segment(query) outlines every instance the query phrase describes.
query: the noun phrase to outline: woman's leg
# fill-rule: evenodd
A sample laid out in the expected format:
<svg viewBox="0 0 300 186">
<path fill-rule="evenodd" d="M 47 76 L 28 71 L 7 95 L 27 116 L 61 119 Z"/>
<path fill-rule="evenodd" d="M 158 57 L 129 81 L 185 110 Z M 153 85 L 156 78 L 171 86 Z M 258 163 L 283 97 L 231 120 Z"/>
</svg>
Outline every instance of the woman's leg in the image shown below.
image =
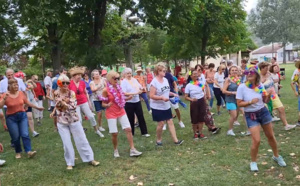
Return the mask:
<svg viewBox="0 0 300 186">
<path fill-rule="evenodd" d="M 39 118 L 40 120 L 43 119 L 43 111 L 39 111 Z M 39 107 L 43 107 L 43 100 L 39 100 L 38 103 L 38 105 Z"/>
<path fill-rule="evenodd" d="M 84 114 L 89 120 L 91 124 L 94 129 L 95 133 L 96 132 L 98 131 L 97 127 L 97 123 L 93 113 L 90 108 L 88 102 L 85 103 L 80 105 L 81 110 Z"/>
<path fill-rule="evenodd" d="M 112 141 L 114 150 L 117 150 L 118 142 L 118 137 L 117 139 L 118 133 L 112 133 Z"/>
<path fill-rule="evenodd" d="M 156 140 L 157 142 L 161 142 L 162 140 L 162 135 L 164 123 L 164 121 L 159 121 L 161 122 L 158 122 L 156 130 L 157 139 Z"/>
<path fill-rule="evenodd" d="M 28 124 L 30 129 L 32 133 L 35 131 L 34 128 L 34 123 L 33 116 L 32 112 L 26 112 L 28 120 Z"/>
<path fill-rule="evenodd" d="M 25 150 L 26 153 L 30 152 L 32 150 L 31 147 L 31 141 L 29 136 L 28 125 L 28 121 L 27 116 L 25 112 L 19 113 L 20 115 L 21 120 L 19 122 L 19 132 L 21 139 L 22 137 L 23 146 Z"/>
<path fill-rule="evenodd" d="M 126 103 L 125 105 L 125 109 L 128 119 L 130 123 L 132 134 L 133 136 L 135 131 L 134 123 L 135 125 L 135 106 L 137 106 L 133 103 Z"/>
<path fill-rule="evenodd" d="M 147 127 L 146 123 L 144 118 L 143 111 L 142 107 L 141 102 L 139 102 L 135 104 L 135 113 L 138 119 L 140 130 L 142 135 L 148 134 Z"/>
<path fill-rule="evenodd" d="M 213 88 L 214 94 L 217 100 L 217 112 L 220 112 L 220 107 L 222 103 L 221 96 L 221 90 L 218 88 Z"/>
<path fill-rule="evenodd" d="M 213 94 L 214 96 L 213 88 L 213 84 L 209 84 L 210 91 L 211 97 L 209 105 L 211 109 L 213 106 L 214 97 Z"/>
<path fill-rule="evenodd" d="M 284 126 L 287 126 L 288 124 L 287 119 L 286 121 L 286 116 L 284 107 L 281 107 L 277 108 L 277 109 L 279 113 L 279 116 L 281 120 L 282 121 Z"/>
<path fill-rule="evenodd" d="M 233 130 L 233 124 L 237 119 L 237 110 L 230 110 L 229 113 L 230 113 L 229 126 L 229 130 Z"/>
<path fill-rule="evenodd" d="M 1 124 L 2 124 L 4 129 L 7 130 L 8 130 L 7 127 L 5 120 L 5 119 L 2 109 L 0 109 L 0 118 Z"/>
<path fill-rule="evenodd" d="M 174 142 L 178 142 L 178 141 L 175 128 L 174 124 L 172 119 L 168 119 L 170 120 L 167 120 L 167 124 L 168 124 L 169 131 Z"/>
<path fill-rule="evenodd" d="M 130 146 L 130 149 L 135 149 L 133 141 L 133 137 L 131 128 L 125 128 L 127 129 L 123 129 L 125 130 L 127 139 Z"/>
<path fill-rule="evenodd" d="M 251 133 L 252 142 L 251 149 L 251 160 L 252 162 L 256 162 L 257 160 L 257 156 L 260 143 L 260 125 L 257 126 L 256 126 L 249 128 L 249 129 Z"/>
<path fill-rule="evenodd" d="M 14 144 L 15 152 L 17 153 L 21 153 L 22 151 L 20 140 L 19 127 L 19 123 L 18 125 L 19 119 L 16 114 L 13 115 L 8 115 L 6 119 L 7 123 L 7 128 L 8 126 L 9 133 L 11 137 L 11 143 Z M 26 124 L 28 125 L 27 122 Z"/>
<path fill-rule="evenodd" d="M 147 94 L 148 93 L 144 92 L 140 94 L 146 104 L 148 112 L 149 110 L 150 112 L 150 107 L 148 99 Z"/>
<path fill-rule="evenodd" d="M 124 115 L 122 116 L 117 119 L 118 121 L 121 125 L 123 130 L 125 130 L 127 138 L 128 141 L 131 149 L 136 149 L 134 148 L 133 137 L 131 129 L 130 123 L 128 119 L 127 115 Z"/>
<path fill-rule="evenodd" d="M 273 127 L 271 123 L 263 125 L 262 126 L 262 127 L 264 131 L 266 137 L 267 137 L 269 145 L 271 146 L 274 156 L 277 157 L 279 156 L 278 151 L 277 144 L 274 134 Z"/>
<path fill-rule="evenodd" d="M 102 127 L 102 111 L 98 111 L 100 112 L 97 112 L 97 118 L 99 127 Z"/>
<path fill-rule="evenodd" d="M 69 125 L 68 125 L 57 123 L 58 131 L 61 137 L 63 143 L 64 155 L 64 156 L 67 166 L 74 166 L 75 164 L 75 154 L 71 138 L 70 130 Z"/>
<path fill-rule="evenodd" d="M 94 154 L 92 149 L 87 139 L 84 131 L 82 126 L 79 121 L 78 122 L 72 123 L 69 127 L 71 132 L 77 149 L 83 162 L 90 162 L 94 160 Z"/>
</svg>

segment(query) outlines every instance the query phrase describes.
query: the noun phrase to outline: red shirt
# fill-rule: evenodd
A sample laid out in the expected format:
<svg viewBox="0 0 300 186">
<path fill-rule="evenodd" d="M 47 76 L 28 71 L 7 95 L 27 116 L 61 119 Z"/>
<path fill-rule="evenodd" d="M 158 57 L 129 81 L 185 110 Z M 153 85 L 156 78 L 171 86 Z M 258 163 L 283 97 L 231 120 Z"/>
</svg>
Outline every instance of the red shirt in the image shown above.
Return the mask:
<svg viewBox="0 0 300 186">
<path fill-rule="evenodd" d="M 85 82 L 81 80 L 79 83 L 78 89 L 76 86 L 73 80 L 71 80 L 69 87 L 69 89 L 75 92 L 77 101 L 77 105 L 80 105 L 86 103 L 88 100 L 86 94 L 86 87 Z"/>
<path fill-rule="evenodd" d="M 146 73 L 147 80 L 147 84 L 150 84 L 152 81 L 154 77 L 153 78 L 153 74 L 151 71 L 150 73 Z"/>
<path fill-rule="evenodd" d="M 178 77 L 178 83 L 179 85 L 183 85 L 185 82 L 185 78 L 184 77 L 180 77 L 179 79 Z"/>
<path fill-rule="evenodd" d="M 38 96 L 45 96 L 44 90 L 43 89 L 40 83 L 38 82 L 36 82 L 36 86 L 38 87 L 34 88 L 35 95 Z"/>
<path fill-rule="evenodd" d="M 178 76 L 182 69 L 181 66 L 176 66 L 175 69 L 175 76 Z"/>
</svg>

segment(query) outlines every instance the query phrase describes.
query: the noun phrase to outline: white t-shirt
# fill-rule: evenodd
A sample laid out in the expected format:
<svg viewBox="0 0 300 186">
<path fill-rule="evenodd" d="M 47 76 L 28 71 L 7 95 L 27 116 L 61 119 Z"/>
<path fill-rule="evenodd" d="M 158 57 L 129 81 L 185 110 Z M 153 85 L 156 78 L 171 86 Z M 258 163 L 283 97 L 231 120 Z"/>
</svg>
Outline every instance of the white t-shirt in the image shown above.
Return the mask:
<svg viewBox="0 0 300 186">
<path fill-rule="evenodd" d="M 44 78 L 44 83 L 45 87 L 48 87 L 49 86 L 51 90 L 52 86 L 52 81 L 51 77 L 47 76 Z"/>
<path fill-rule="evenodd" d="M 206 80 L 205 75 L 201 73 L 200 77 L 198 79 L 199 81 L 205 84 L 206 82 Z"/>
<path fill-rule="evenodd" d="M 138 93 L 139 91 L 142 87 L 138 81 L 134 78 L 133 79 L 132 77 L 130 81 L 126 79 L 123 79 L 121 82 L 121 87 L 124 93 Z M 136 103 L 140 101 L 139 95 L 137 94 L 133 95 L 133 98 L 125 102 Z"/>
<path fill-rule="evenodd" d="M 217 72 L 216 72 L 214 76 L 214 79 L 217 79 L 217 81 L 220 86 L 221 87 L 218 87 L 216 84 L 215 86 L 215 82 L 213 86 L 213 87 L 217 88 L 223 88 L 223 86 L 225 79 L 224 80 L 225 76 L 223 72 L 221 75 Z"/>
<path fill-rule="evenodd" d="M 2 81 L 1 79 L 0 86 L 0 93 L 5 93 L 7 92 L 8 84 L 8 79 L 5 77 Z M 16 79 L 18 81 L 19 89 L 19 91 L 26 91 L 26 87 L 25 84 L 22 79 L 17 78 L 13 78 Z"/>
<path fill-rule="evenodd" d="M 193 99 L 195 98 L 196 99 L 200 99 L 204 97 L 204 93 L 201 87 L 197 86 L 198 85 L 193 85 L 189 83 L 188 83 L 185 88 L 185 93 L 190 95 L 189 97 Z"/>
<path fill-rule="evenodd" d="M 295 69 L 291 78 L 291 80 L 293 80 L 295 75 L 299 75 L 299 70 L 297 69 Z"/>
<path fill-rule="evenodd" d="M 150 84 L 150 86 L 153 86 L 156 90 L 156 95 L 158 96 L 162 96 L 166 98 L 169 98 L 170 91 L 170 87 L 167 79 L 165 78 L 163 78 L 163 83 L 161 83 L 156 79 L 158 78 L 154 78 Z M 170 109 L 170 102 L 168 101 L 166 102 L 162 100 L 156 100 L 150 99 L 150 107 L 154 109 L 161 110 L 166 110 Z"/>
<path fill-rule="evenodd" d="M 247 112 L 254 112 L 259 110 L 263 108 L 265 105 L 262 98 L 262 94 L 256 92 L 254 91 L 256 90 L 248 88 L 244 83 L 238 87 L 236 95 L 236 99 L 242 100 L 248 102 L 255 98 L 257 98 L 260 100 L 257 103 L 249 105 L 249 106 L 244 107 L 244 111 Z M 262 83 L 261 85 L 263 86 Z"/>
<path fill-rule="evenodd" d="M 274 85 L 275 91 L 278 95 L 279 82 L 276 82 L 276 84 L 274 80 L 279 80 L 279 75 L 277 73 L 273 74 L 275 73 L 271 73 L 271 78 L 272 78 L 274 82 Z"/>
</svg>

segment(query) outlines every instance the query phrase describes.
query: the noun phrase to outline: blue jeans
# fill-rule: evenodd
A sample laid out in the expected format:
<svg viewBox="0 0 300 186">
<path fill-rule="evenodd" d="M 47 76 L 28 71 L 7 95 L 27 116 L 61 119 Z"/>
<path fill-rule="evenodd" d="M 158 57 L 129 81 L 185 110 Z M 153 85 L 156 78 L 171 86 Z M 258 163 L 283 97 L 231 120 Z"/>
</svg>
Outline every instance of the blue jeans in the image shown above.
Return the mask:
<svg viewBox="0 0 300 186">
<path fill-rule="evenodd" d="M 148 94 L 144 92 L 139 95 L 143 98 L 143 99 L 146 104 L 148 112 L 149 110 L 150 112 L 150 107 L 147 95 Z"/>
<path fill-rule="evenodd" d="M 211 109 L 213 106 L 214 96 L 213 87 L 213 83 L 209 84 L 207 85 L 209 85 L 211 98 L 209 102 L 209 105 Z"/>
<path fill-rule="evenodd" d="M 26 112 L 19 112 L 11 115 L 7 115 L 6 120 L 7 125 L 10 135 L 12 139 L 12 143 L 14 144 L 16 154 L 17 153 L 21 153 L 22 151 L 20 140 L 20 136 L 22 139 L 23 145 L 26 153 L 27 152 L 31 151 L 31 141 L 29 136 L 28 125 L 28 121 L 27 117 Z"/>
</svg>

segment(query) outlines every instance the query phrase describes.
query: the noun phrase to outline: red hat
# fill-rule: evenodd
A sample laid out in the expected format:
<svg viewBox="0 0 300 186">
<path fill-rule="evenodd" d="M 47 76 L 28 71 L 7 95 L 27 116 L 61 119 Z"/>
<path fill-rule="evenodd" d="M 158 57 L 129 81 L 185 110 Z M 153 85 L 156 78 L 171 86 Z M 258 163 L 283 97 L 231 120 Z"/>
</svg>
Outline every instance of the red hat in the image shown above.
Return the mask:
<svg viewBox="0 0 300 186">
<path fill-rule="evenodd" d="M 20 72 L 16 72 L 14 75 L 14 77 L 18 78 L 22 78 L 23 79 L 25 75 L 22 71 L 18 71 Z"/>
<path fill-rule="evenodd" d="M 107 74 L 107 70 L 103 69 L 101 74 L 102 76 Z"/>
</svg>

